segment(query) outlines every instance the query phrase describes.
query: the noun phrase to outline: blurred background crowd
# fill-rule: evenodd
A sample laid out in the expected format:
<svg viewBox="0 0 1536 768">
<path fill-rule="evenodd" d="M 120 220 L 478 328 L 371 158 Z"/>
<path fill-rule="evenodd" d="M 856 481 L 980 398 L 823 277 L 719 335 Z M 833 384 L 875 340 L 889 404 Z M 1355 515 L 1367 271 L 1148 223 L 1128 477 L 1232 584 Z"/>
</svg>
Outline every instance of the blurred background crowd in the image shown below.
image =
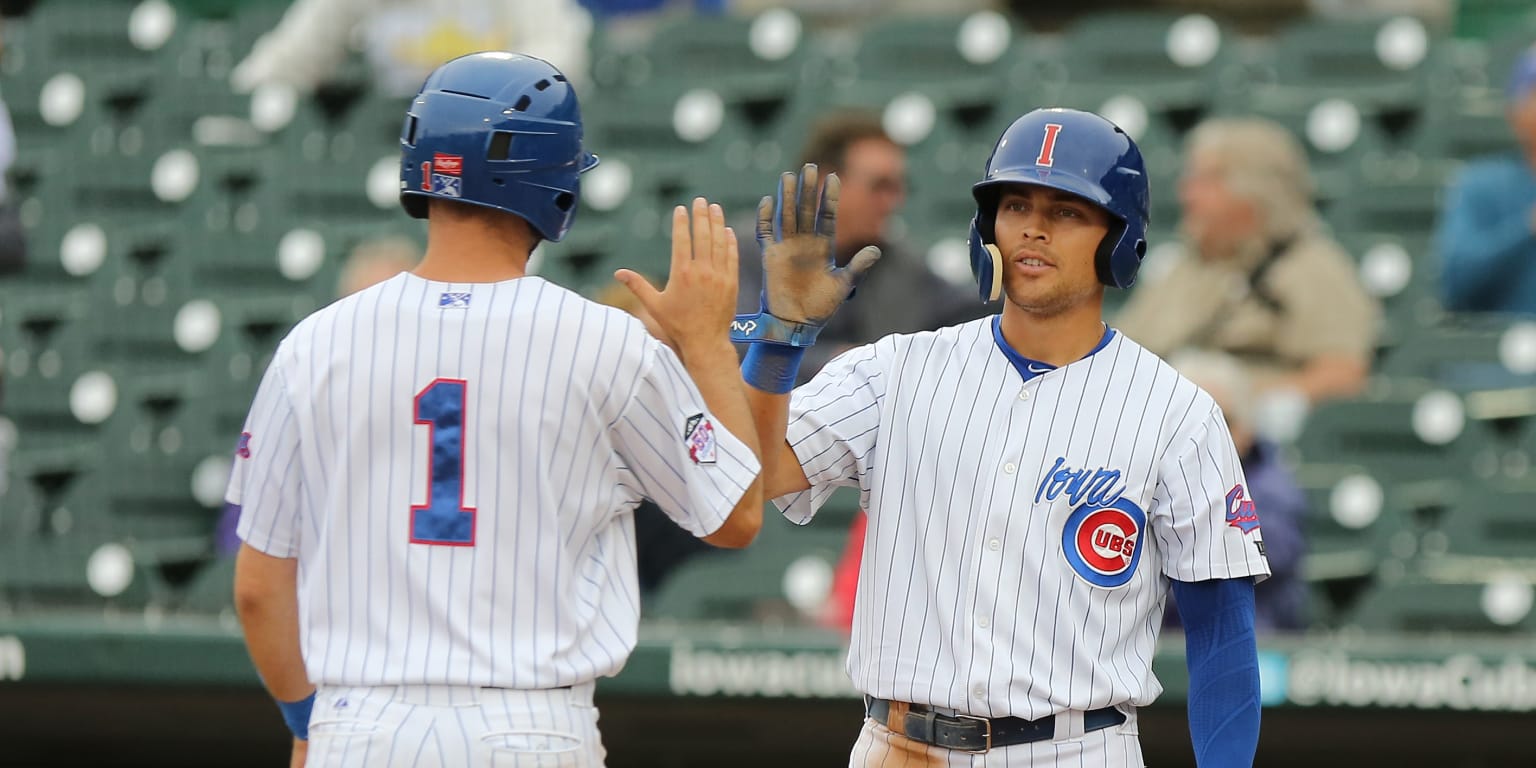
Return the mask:
<svg viewBox="0 0 1536 768">
<path fill-rule="evenodd" d="M 1267 632 L 1529 632 L 1536 563 L 1536 15 L 1516 0 L 1230 0 L 1043 4 L 986 0 L 421 0 L 40 0 L 0 3 L 0 170 L 0 610 L 228 614 L 232 521 L 220 511 L 235 438 L 270 350 L 304 313 L 414 265 L 425 231 L 398 211 L 398 139 L 406 102 L 428 70 L 460 53 L 503 48 L 545 57 L 573 78 L 582 93 L 587 146 L 603 160 L 586 178 L 572 235 L 537 251 L 536 272 L 593 298 L 640 313 L 610 274 L 625 265 L 665 280 L 667 209 L 697 193 L 722 202 L 741 233 L 781 171 L 812 160 L 844 179 L 836 248 L 843 257 L 876 242 L 887 257 L 823 336 L 804 378 L 839 350 L 891 333 L 936 328 L 998 310 L 976 301 L 965 253 L 973 184 L 1001 128 L 1036 105 L 1090 108 L 1117 122 L 1142 145 L 1153 186 L 1151 248 L 1138 285 L 1107 295 L 1108 321 L 1215 394 L 1240 446 L 1276 576 L 1260 587 L 1260 627 Z M 805 530 L 770 515 L 759 542 L 744 552 L 707 552 L 653 509 L 636 510 L 646 615 L 653 622 L 723 619 L 843 629 L 849 623 L 863 520 L 856 491 L 844 493 Z M 755 246 L 744 242 L 743 296 L 756 308 Z"/>
</svg>

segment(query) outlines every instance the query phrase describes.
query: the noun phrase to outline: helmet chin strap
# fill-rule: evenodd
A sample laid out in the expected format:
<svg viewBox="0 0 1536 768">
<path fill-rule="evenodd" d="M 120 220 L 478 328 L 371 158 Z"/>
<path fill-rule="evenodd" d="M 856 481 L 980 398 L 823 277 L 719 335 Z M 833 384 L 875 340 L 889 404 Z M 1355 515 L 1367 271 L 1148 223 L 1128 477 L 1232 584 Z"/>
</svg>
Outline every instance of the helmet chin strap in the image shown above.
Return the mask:
<svg viewBox="0 0 1536 768">
<path fill-rule="evenodd" d="M 984 247 L 991 259 L 992 264 L 991 275 L 991 283 L 988 301 L 998 301 L 1002 296 L 1003 290 L 1003 272 L 1004 266 L 1003 257 L 999 248 L 994 244 L 986 243 Z"/>
</svg>

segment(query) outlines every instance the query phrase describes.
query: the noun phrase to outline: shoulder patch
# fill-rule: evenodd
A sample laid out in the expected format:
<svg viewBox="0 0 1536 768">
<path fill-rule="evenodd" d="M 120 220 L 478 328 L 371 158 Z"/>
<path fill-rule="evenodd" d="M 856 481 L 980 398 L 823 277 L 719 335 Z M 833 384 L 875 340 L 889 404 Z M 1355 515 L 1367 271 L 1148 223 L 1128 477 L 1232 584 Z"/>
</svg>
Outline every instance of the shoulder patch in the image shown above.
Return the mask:
<svg viewBox="0 0 1536 768">
<path fill-rule="evenodd" d="M 1244 534 L 1248 534 L 1261 527 L 1254 500 L 1245 498 L 1245 487 L 1241 484 L 1236 484 L 1226 495 L 1226 511 L 1225 518 L 1229 526 L 1237 528 Z"/>
<path fill-rule="evenodd" d="M 701 413 L 686 418 L 683 436 L 688 447 L 690 459 L 696 464 L 712 464 L 717 462 L 717 445 L 711 421 Z"/>
</svg>

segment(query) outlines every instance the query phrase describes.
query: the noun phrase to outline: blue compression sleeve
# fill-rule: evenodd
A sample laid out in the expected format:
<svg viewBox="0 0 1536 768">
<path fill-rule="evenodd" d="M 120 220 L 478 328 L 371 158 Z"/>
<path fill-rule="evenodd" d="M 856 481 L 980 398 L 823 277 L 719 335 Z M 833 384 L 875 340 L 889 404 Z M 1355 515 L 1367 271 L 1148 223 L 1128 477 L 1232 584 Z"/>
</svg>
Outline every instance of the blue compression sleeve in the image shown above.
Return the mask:
<svg viewBox="0 0 1536 768">
<path fill-rule="evenodd" d="M 785 394 L 793 389 L 806 348 L 768 343 L 753 343 L 745 355 L 741 365 L 742 376 L 748 384 L 760 390 L 774 394 Z"/>
<path fill-rule="evenodd" d="M 1197 765 L 1201 768 L 1245 768 L 1253 765 L 1260 729 L 1260 693 L 1254 622 L 1254 583 L 1249 577 L 1196 582 L 1171 582 L 1186 635 L 1186 654 L 1189 672 L 1188 716 Z"/>
<path fill-rule="evenodd" d="M 286 724 L 296 738 L 307 741 L 309 721 L 317 692 L 312 692 L 308 697 L 296 702 L 290 702 L 276 701 Z"/>
</svg>

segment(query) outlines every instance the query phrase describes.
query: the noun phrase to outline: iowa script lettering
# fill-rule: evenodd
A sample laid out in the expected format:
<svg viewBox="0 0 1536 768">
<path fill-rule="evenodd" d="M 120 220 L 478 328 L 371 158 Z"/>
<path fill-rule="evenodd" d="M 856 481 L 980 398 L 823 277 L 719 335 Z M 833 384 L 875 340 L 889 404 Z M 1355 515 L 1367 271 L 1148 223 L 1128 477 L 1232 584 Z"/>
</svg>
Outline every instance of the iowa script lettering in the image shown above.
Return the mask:
<svg viewBox="0 0 1536 768">
<path fill-rule="evenodd" d="M 1035 502 L 1052 501 L 1065 492 L 1071 505 L 1075 508 L 1085 503 L 1097 507 L 1110 506 L 1121 498 L 1125 490 L 1120 471 L 1101 468 L 1093 470 L 1073 468 L 1065 465 L 1065 457 L 1058 457 L 1052 467 L 1044 476 L 1037 490 Z"/>
</svg>

